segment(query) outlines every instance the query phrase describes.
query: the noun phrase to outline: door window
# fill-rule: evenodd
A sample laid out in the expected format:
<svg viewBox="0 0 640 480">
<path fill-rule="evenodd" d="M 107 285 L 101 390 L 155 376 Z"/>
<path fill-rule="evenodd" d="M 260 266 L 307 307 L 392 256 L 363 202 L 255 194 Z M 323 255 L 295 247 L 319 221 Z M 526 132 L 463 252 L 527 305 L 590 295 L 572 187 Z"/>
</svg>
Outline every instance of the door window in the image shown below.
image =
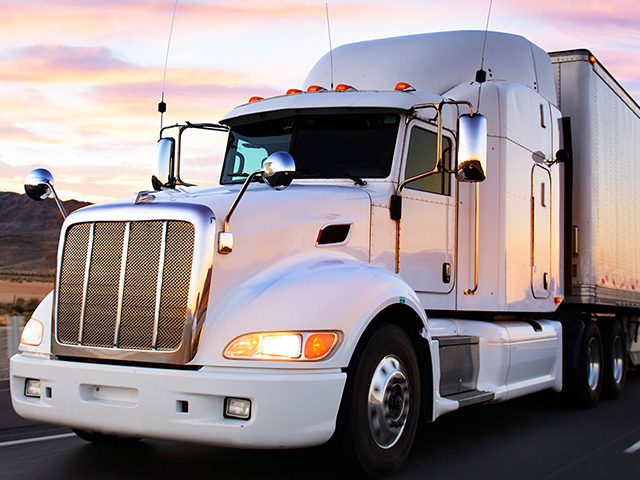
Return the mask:
<svg viewBox="0 0 640 480">
<path fill-rule="evenodd" d="M 433 132 L 414 126 L 411 131 L 407 156 L 405 171 L 405 179 L 433 170 L 437 162 L 437 134 Z M 451 186 L 451 175 L 441 172 L 409 183 L 405 188 L 450 196 Z M 451 158 L 451 141 L 448 137 L 443 137 L 443 165 L 445 170 L 450 170 Z"/>
</svg>

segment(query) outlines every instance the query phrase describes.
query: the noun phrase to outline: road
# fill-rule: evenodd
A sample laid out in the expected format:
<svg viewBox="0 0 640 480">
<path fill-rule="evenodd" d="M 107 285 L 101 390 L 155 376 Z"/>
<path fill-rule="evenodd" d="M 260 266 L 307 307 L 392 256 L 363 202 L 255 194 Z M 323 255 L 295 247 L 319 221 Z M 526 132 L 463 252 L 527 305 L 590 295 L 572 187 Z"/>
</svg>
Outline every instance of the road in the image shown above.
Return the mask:
<svg viewBox="0 0 640 480">
<path fill-rule="evenodd" d="M 640 441 L 640 372 L 630 372 L 626 393 L 621 400 L 604 401 L 594 410 L 576 410 L 560 405 L 554 395 L 545 393 L 495 405 L 468 407 L 420 427 L 410 458 L 402 471 L 391 479 L 581 479 L 640 479 L 640 442 L 635 453 L 624 452 Z M 311 449 L 291 451 L 247 451 L 151 440 L 112 446 L 95 446 L 75 437 L 68 429 L 32 423 L 17 417 L 11 407 L 7 381 L 0 381 L 0 479 L 7 479 L 157 479 L 324 479 L 351 478 L 345 474 L 345 466 L 334 460 L 331 449 L 325 446 Z"/>
</svg>

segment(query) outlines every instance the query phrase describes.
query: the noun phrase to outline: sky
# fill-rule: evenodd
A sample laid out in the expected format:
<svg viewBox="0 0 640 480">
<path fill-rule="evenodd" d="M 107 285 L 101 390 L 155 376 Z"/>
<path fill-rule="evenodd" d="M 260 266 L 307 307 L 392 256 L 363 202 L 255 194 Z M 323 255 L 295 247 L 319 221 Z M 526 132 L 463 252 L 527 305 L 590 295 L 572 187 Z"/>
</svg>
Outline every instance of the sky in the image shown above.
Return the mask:
<svg viewBox="0 0 640 480">
<path fill-rule="evenodd" d="M 162 96 L 165 60 L 168 66 L 164 86 L 166 107 L 164 126 L 182 122 L 218 122 L 227 112 L 255 95 L 265 97 L 282 94 L 289 88 L 300 88 L 307 74 L 317 60 L 329 50 L 325 1 L 305 0 L 178 0 L 168 56 L 167 49 L 176 0 L 0 0 L 3 18 L 0 39 L 0 191 L 23 192 L 24 178 L 31 169 L 42 167 L 52 171 L 60 198 L 100 202 L 132 195 L 151 188 L 150 173 L 161 121 L 156 107 Z M 522 35 L 547 51 L 589 48 L 635 99 L 640 101 L 640 2 L 633 0 L 494 0 L 488 29 Z M 427 32 L 485 28 L 490 0 L 406 0 L 402 1 L 336 0 L 328 1 L 332 47 L 356 41 Z M 186 132 L 182 179 L 207 186 L 217 184 L 225 142 L 225 133 L 208 132 L 204 135 Z"/>
</svg>

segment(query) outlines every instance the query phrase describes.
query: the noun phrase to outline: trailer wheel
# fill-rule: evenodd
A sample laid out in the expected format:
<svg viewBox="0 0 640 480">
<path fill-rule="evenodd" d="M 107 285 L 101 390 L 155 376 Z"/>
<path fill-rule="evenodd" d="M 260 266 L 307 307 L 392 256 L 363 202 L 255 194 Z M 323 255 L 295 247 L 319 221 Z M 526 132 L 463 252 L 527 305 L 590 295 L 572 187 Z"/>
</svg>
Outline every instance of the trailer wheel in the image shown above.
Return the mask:
<svg viewBox="0 0 640 480">
<path fill-rule="evenodd" d="M 602 339 L 600 331 L 597 325 L 593 322 L 586 322 L 580 349 L 580 356 L 576 378 L 576 383 L 574 389 L 574 395 L 578 405 L 587 408 L 593 408 L 598 404 L 602 389 L 604 376 Z"/>
<path fill-rule="evenodd" d="M 118 443 L 127 442 L 136 442 L 142 439 L 135 437 L 126 437 L 115 435 L 108 435 L 96 432 L 84 430 L 77 429 L 73 429 L 73 432 L 80 438 L 88 442 L 101 445 L 113 445 Z"/>
<path fill-rule="evenodd" d="M 416 433 L 420 408 L 420 382 L 418 362 L 412 342 L 404 330 L 393 324 L 382 323 L 373 326 L 361 341 L 348 368 L 346 385 L 338 421 L 338 429 L 343 445 L 356 465 L 369 477 L 380 478 L 398 471 L 408 456 Z"/>
<path fill-rule="evenodd" d="M 604 373 L 603 394 L 608 398 L 617 399 L 621 397 L 625 387 L 627 365 L 626 361 L 625 336 L 624 329 L 619 321 L 613 321 L 603 332 Z"/>
</svg>

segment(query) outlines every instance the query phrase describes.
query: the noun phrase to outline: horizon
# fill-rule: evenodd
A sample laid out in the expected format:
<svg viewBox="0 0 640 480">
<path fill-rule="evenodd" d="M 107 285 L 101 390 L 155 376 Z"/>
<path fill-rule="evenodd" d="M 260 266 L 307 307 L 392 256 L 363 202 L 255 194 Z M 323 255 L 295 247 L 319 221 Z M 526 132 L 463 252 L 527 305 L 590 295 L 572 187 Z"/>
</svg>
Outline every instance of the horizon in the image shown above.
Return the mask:
<svg viewBox="0 0 640 480">
<path fill-rule="evenodd" d="M 132 195 L 151 188 L 150 170 L 161 119 L 156 106 L 161 99 L 164 67 L 175 2 L 142 0 L 89 1 L 1 0 L 6 26 L 0 33 L 0 92 L 5 114 L 0 123 L 0 165 L 5 173 L 0 178 L 0 191 L 24 193 L 23 180 L 31 169 L 42 167 L 52 171 L 60 200 L 100 202 Z M 329 49 L 325 2 L 304 0 L 275 2 L 254 0 L 230 1 L 179 0 L 177 7 L 166 71 L 164 126 L 182 122 L 216 122 L 227 112 L 256 95 L 266 97 L 283 94 L 290 88 L 299 88 L 310 69 Z M 640 3 L 628 0 L 581 2 L 573 0 L 562 2 L 523 0 L 511 3 L 494 1 L 488 30 L 519 34 L 547 51 L 588 48 L 637 102 L 640 94 Z M 332 47 L 370 39 L 449 30 L 485 30 L 489 1 L 455 0 L 445 5 L 408 0 L 401 3 L 341 0 L 329 3 Z M 213 139 L 195 138 L 182 166 L 185 179 L 199 178 L 205 187 L 217 184 L 226 137 L 220 134 L 208 134 Z"/>
</svg>

